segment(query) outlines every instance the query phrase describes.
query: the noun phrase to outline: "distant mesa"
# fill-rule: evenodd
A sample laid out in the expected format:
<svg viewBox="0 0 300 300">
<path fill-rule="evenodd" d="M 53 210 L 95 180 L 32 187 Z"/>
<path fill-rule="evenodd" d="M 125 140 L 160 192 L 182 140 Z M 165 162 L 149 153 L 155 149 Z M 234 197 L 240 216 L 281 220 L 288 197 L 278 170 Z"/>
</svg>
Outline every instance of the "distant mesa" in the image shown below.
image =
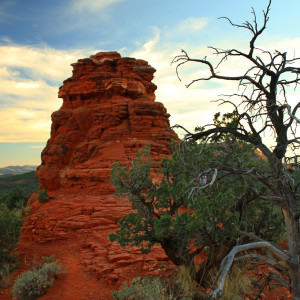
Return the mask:
<svg viewBox="0 0 300 300">
<path fill-rule="evenodd" d="M 151 144 L 151 154 L 157 166 L 161 158 L 171 154 L 172 139 L 178 140 L 177 136 L 170 128 L 169 115 L 163 104 L 155 101 L 156 85 L 151 82 L 155 69 L 143 60 L 125 57 L 116 52 L 101 52 L 89 58 L 81 59 L 73 65 L 73 76 L 67 79 L 59 90 L 59 97 L 63 99 L 62 107 L 52 114 L 51 136 L 42 154 L 42 164 L 38 167 L 37 176 L 40 182 L 40 189 L 46 189 L 51 197 L 47 203 L 39 203 L 36 199 L 36 193 L 30 198 L 31 210 L 22 230 L 19 252 L 23 258 L 29 259 L 54 254 L 71 271 L 63 280 L 62 289 L 51 290 L 54 294 L 44 299 L 71 299 L 67 286 L 72 287 L 79 279 L 81 288 L 76 288 L 76 299 L 86 299 L 86 295 L 94 289 L 106 299 L 110 299 L 111 292 L 115 287 L 137 275 L 161 272 L 160 266 L 168 263 L 166 255 L 158 245 L 149 255 L 143 255 L 135 248 L 122 249 L 118 244 L 109 242 L 108 234 L 117 229 L 119 219 L 130 211 L 130 205 L 127 199 L 117 199 L 113 196 L 114 190 L 109 181 L 112 162 L 119 161 L 129 164 L 139 148 Z"/>
</svg>

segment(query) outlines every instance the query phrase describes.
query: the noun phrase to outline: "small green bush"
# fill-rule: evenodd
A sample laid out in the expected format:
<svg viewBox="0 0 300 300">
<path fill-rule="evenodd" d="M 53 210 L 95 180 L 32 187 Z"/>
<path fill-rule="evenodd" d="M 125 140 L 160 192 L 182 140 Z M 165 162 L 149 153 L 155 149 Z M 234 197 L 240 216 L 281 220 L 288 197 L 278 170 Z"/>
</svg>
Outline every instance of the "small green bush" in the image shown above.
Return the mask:
<svg viewBox="0 0 300 300">
<path fill-rule="evenodd" d="M 49 196 L 46 190 L 44 189 L 42 190 L 40 190 L 38 194 L 37 199 L 38 199 L 40 203 L 42 203 L 46 202 L 49 198 Z"/>
<path fill-rule="evenodd" d="M 13 281 L 11 273 L 17 270 L 20 266 L 18 261 L 18 257 L 16 256 L 11 255 L 8 260 L 7 262 L 0 262 L 0 290 L 3 289 L 5 289 L 13 285 Z"/>
<path fill-rule="evenodd" d="M 124 284 L 122 288 L 118 291 L 113 291 L 112 295 L 115 300 L 136 300 L 143 299 L 148 300 L 165 299 L 166 293 L 162 283 L 159 278 L 147 277 L 143 278 L 138 277 L 131 280 L 130 285 L 126 282 Z"/>
<path fill-rule="evenodd" d="M 12 289 L 12 292 L 15 298 L 25 300 L 33 300 L 45 294 L 52 285 L 57 277 L 58 274 L 65 273 L 63 268 L 57 261 L 53 261 L 49 263 L 45 263 L 37 269 L 30 270 L 25 272 L 18 276 L 16 280 Z"/>
<path fill-rule="evenodd" d="M 44 257 L 43 255 L 42 260 L 44 263 L 51 263 L 55 261 L 55 256 L 53 253 L 52 255 L 48 257 Z"/>
<path fill-rule="evenodd" d="M 170 284 L 170 282 L 164 281 L 157 277 L 149 277 L 142 278 L 138 277 L 131 280 L 129 285 L 126 281 L 124 284 L 120 289 L 120 290 L 112 292 L 112 297 L 116 300 L 158 300 L 156 299 L 165 300 L 174 300 L 176 299 L 189 300 L 192 298 L 187 298 L 183 296 L 179 296 L 177 291 L 178 287 L 173 286 L 174 290 Z"/>
</svg>

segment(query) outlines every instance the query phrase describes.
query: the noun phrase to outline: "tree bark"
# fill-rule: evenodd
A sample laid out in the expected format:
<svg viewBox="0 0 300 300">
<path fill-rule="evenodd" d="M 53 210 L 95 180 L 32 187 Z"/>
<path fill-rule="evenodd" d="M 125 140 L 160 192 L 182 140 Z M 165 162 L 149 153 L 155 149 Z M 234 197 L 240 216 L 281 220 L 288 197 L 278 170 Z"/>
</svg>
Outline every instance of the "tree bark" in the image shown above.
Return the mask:
<svg viewBox="0 0 300 300">
<path fill-rule="evenodd" d="M 300 300 L 300 249 L 299 245 L 300 243 L 300 239 L 299 220 L 289 216 L 285 210 L 283 210 L 287 230 L 289 250 L 288 251 L 294 259 L 294 264 L 289 265 L 289 275 L 291 283 L 291 293 L 293 297 L 293 300 Z"/>
<path fill-rule="evenodd" d="M 289 247 L 288 251 L 293 258 L 293 263 L 289 264 L 289 273 L 291 289 L 290 289 L 294 300 L 300 300 L 300 227 L 299 218 L 295 217 L 295 212 L 297 212 L 297 200 L 294 192 L 286 177 L 282 163 L 278 160 L 277 164 L 274 165 L 277 172 L 277 178 L 279 178 L 277 185 L 277 189 L 281 192 L 281 195 L 285 202 L 281 204 L 282 211 L 284 216 L 286 227 Z"/>
<path fill-rule="evenodd" d="M 234 247 L 235 243 L 234 241 L 227 241 L 222 245 L 213 245 L 210 250 L 210 252 L 206 261 L 201 264 L 199 269 L 196 274 L 196 280 L 201 286 L 205 287 L 211 285 L 212 283 L 208 275 L 212 274 L 212 273 L 217 271 L 220 265 L 223 260 L 228 254 L 233 247 Z"/>
<path fill-rule="evenodd" d="M 194 257 L 189 253 L 188 249 L 184 249 L 176 247 L 172 241 L 168 239 L 164 239 L 161 243 L 161 245 L 166 254 L 170 259 L 176 266 L 180 266 L 182 265 L 186 267 L 189 271 L 190 276 L 191 275 L 192 279 L 195 279 L 196 273 L 196 268 L 194 260 Z"/>
</svg>

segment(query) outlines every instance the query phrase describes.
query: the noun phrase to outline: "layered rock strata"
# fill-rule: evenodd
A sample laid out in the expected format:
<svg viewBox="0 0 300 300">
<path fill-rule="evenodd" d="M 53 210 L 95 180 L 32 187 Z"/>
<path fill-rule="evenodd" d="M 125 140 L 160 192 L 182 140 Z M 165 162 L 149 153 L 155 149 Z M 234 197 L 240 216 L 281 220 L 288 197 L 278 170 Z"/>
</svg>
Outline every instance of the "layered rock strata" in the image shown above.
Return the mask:
<svg viewBox="0 0 300 300">
<path fill-rule="evenodd" d="M 42 154 L 42 163 L 37 172 L 37 176 L 41 184 L 40 189 L 46 189 L 51 197 L 47 203 L 39 203 L 34 194 L 30 199 L 32 210 L 27 218 L 22 232 L 19 251 L 24 259 L 30 260 L 36 257 L 54 254 L 71 269 L 77 264 L 82 272 L 93 271 L 96 277 L 112 284 L 119 284 L 129 277 L 146 272 L 156 272 L 160 263 L 166 261 L 165 253 L 158 247 L 150 255 L 144 256 L 135 249 L 122 249 L 117 244 L 109 242 L 107 235 L 118 228 L 117 220 L 130 211 L 128 200 L 113 198 L 114 190 L 109 181 L 110 169 L 113 162 L 120 161 L 127 163 L 134 157 L 137 150 L 145 145 L 151 144 L 151 155 L 158 163 L 163 156 L 171 155 L 171 139 L 178 139 L 176 134 L 169 130 L 169 116 L 163 104 L 155 101 L 156 86 L 151 82 L 155 70 L 145 61 L 132 58 L 122 58 L 117 52 L 99 53 L 86 59 L 82 59 L 73 65 L 73 76 L 65 81 L 59 92 L 59 97 L 63 99 L 62 107 L 52 114 L 51 136 Z M 69 297 L 62 294 L 63 300 Z"/>
<path fill-rule="evenodd" d="M 170 140 L 178 137 L 173 132 L 169 132 L 169 116 L 162 103 L 156 102 L 154 93 L 156 86 L 151 82 L 155 70 L 146 61 L 129 58 L 121 58 L 119 54 L 115 52 L 99 53 L 88 59 L 79 60 L 73 67 L 73 76 L 65 81 L 59 92 L 59 97 L 63 98 L 63 104 L 60 110 L 52 114 L 51 136 L 42 154 L 42 164 L 38 169 L 37 175 L 41 183 L 41 187 L 49 191 L 61 189 L 65 192 L 83 189 L 99 194 L 99 186 L 101 185 L 101 194 L 113 192 L 108 179 L 111 164 L 116 161 L 127 161 L 141 146 L 151 143 L 152 155 L 158 160 L 161 156 L 170 154 Z"/>
</svg>

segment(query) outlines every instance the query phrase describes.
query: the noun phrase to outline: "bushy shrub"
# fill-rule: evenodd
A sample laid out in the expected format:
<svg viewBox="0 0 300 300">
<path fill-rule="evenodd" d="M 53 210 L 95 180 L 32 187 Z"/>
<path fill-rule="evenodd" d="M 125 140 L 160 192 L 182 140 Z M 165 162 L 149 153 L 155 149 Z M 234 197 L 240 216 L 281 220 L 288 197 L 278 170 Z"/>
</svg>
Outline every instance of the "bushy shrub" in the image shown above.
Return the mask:
<svg viewBox="0 0 300 300">
<path fill-rule="evenodd" d="M 117 291 L 112 292 L 112 295 L 115 300 L 158 300 L 156 299 L 165 300 L 176 300 L 174 299 L 188 300 L 192 299 L 184 296 L 180 287 L 171 279 L 167 279 L 163 280 L 158 277 L 149 277 L 142 278 L 138 277 L 131 280 L 129 285 L 126 281 L 123 286 Z"/>
<path fill-rule="evenodd" d="M 23 219 L 24 205 L 26 205 L 26 198 L 23 190 L 19 188 L 15 188 L 4 193 L 0 196 L 0 286 L 5 286 L 9 285 L 10 279 L 9 274 L 14 271 L 19 267 L 18 259 L 16 255 L 11 252 L 17 247 L 17 245 L 21 231 L 21 227 L 23 223 Z"/>
<path fill-rule="evenodd" d="M 26 206 L 27 198 L 24 193 L 24 191 L 20 188 L 15 188 L 4 193 L 0 198 L 0 203 L 2 203 L 6 204 L 7 208 L 11 210 L 15 208 L 22 208 L 25 204 Z"/>
<path fill-rule="evenodd" d="M 38 199 L 40 203 L 42 203 L 46 202 L 49 198 L 49 196 L 46 190 L 44 189 L 42 190 L 40 190 L 38 194 L 37 199 Z"/>
<path fill-rule="evenodd" d="M 11 255 L 11 256 L 8 261 L 2 261 L 0 264 L 0 289 L 5 288 L 3 289 L 10 287 L 13 283 L 13 277 L 11 273 L 17 270 L 19 267 L 18 257 L 16 256 Z"/>
<path fill-rule="evenodd" d="M 2 266 L 6 263 L 10 262 L 12 259 L 11 251 L 15 249 L 21 232 L 21 227 L 23 223 L 23 218 L 21 214 L 20 214 L 18 210 L 9 210 L 5 203 L 0 203 L 0 280 L 1 276 Z"/>
<path fill-rule="evenodd" d="M 178 267 L 177 266 L 176 270 L 173 275 L 169 280 L 169 284 L 172 286 L 172 290 L 176 290 L 178 295 L 179 294 L 186 295 L 192 296 L 191 297 L 197 293 L 197 289 L 195 283 L 192 278 L 188 268 L 182 265 Z"/>
<path fill-rule="evenodd" d="M 43 255 L 42 259 L 43 263 L 50 263 L 54 262 L 55 258 L 55 255 L 53 254 L 47 257 L 44 257 Z"/>
<path fill-rule="evenodd" d="M 37 269 L 30 270 L 25 272 L 18 276 L 16 280 L 12 289 L 12 293 L 17 299 L 28 300 L 33 300 L 45 294 L 52 285 L 57 277 L 57 275 L 63 273 L 64 271 L 63 267 L 56 261 L 53 261 L 49 263 L 45 263 Z"/>
<path fill-rule="evenodd" d="M 166 292 L 164 288 L 162 283 L 159 278 L 149 277 L 142 278 L 138 277 L 131 280 L 129 285 L 126 281 L 122 287 L 119 291 L 115 291 L 111 294 L 115 300 L 129 300 L 127 299 L 133 300 L 146 299 L 144 300 L 166 299 Z"/>
</svg>

